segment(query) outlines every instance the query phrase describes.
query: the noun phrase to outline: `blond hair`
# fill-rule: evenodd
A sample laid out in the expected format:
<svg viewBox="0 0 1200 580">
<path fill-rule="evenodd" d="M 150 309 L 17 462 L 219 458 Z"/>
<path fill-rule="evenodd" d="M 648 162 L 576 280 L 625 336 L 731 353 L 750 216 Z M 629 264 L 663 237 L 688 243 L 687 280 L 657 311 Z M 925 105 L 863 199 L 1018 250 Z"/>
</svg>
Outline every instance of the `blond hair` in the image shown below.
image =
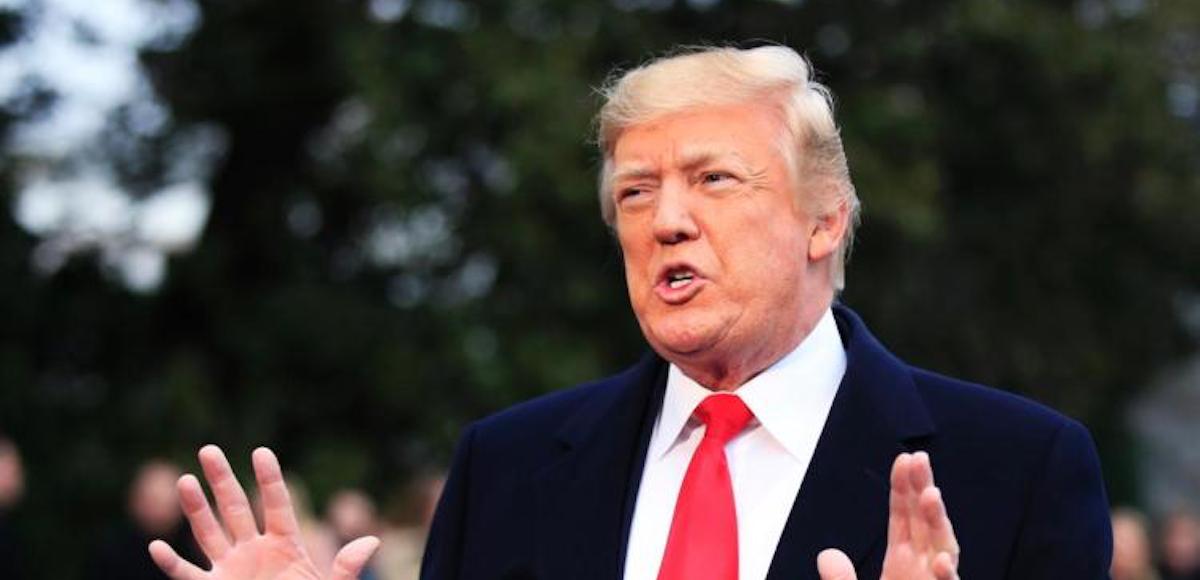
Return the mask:
<svg viewBox="0 0 1200 580">
<path fill-rule="evenodd" d="M 613 78 L 601 91 L 605 102 L 597 116 L 597 139 L 604 158 L 599 181 L 599 195 L 603 220 L 611 227 L 615 227 L 615 209 L 611 190 L 613 148 L 622 131 L 632 126 L 647 123 L 663 116 L 697 108 L 763 101 L 776 103 L 785 121 L 780 146 L 796 184 L 797 201 L 819 215 L 826 215 L 844 204 L 849 214 L 849 224 L 830 268 L 835 289 L 844 288 L 844 272 L 860 210 L 860 204 L 850 177 L 842 142 L 833 114 L 833 98 L 827 87 L 814 80 L 812 68 L 806 60 L 792 49 L 781 46 L 764 46 L 750 49 L 719 47 L 690 48 L 655 60 Z"/>
</svg>

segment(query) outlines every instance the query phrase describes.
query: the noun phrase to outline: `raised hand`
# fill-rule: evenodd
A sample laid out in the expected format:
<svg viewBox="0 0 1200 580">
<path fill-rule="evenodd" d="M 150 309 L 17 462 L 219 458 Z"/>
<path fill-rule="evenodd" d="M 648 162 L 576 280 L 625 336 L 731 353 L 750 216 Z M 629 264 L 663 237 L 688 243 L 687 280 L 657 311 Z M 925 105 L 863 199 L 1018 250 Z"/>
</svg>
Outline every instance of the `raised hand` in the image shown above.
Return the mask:
<svg viewBox="0 0 1200 580">
<path fill-rule="evenodd" d="M 924 451 L 911 454 L 900 454 L 894 462 L 892 471 L 888 531 L 888 544 L 882 568 L 881 580 L 958 580 L 957 570 L 959 547 L 939 489 L 935 487 L 929 457 Z M 821 580 L 856 580 L 857 576 L 850 560 L 842 551 L 828 548 L 819 554 L 817 564 Z"/>
<path fill-rule="evenodd" d="M 182 558 L 164 541 L 156 540 L 149 545 L 150 555 L 158 566 L 174 580 L 256 580 L 260 579 L 299 580 L 354 580 L 379 545 L 378 538 L 367 536 L 351 541 L 336 554 L 331 571 L 318 571 L 305 550 L 299 527 L 277 458 L 268 448 L 257 448 L 251 456 L 259 490 L 263 515 L 263 531 L 259 528 L 247 497 L 220 448 L 209 444 L 199 451 L 199 458 L 205 477 L 211 488 L 224 526 L 215 517 L 197 478 L 189 473 L 178 480 L 180 502 L 200 548 L 212 563 L 211 570 L 205 571 Z"/>
</svg>

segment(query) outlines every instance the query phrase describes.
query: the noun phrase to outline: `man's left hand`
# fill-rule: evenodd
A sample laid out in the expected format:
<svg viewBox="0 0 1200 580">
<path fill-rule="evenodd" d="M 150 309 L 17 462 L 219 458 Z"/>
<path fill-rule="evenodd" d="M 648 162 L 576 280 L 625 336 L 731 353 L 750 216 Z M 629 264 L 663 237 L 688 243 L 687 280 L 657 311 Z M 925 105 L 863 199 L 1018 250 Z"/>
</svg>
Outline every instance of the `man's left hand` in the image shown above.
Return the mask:
<svg viewBox="0 0 1200 580">
<path fill-rule="evenodd" d="M 924 451 L 911 454 L 900 454 L 894 462 L 892 471 L 888 531 L 888 543 L 882 569 L 881 580 L 958 580 L 957 570 L 959 547 L 939 489 L 934 485 L 929 456 Z M 838 549 L 827 549 L 819 554 L 817 564 L 821 580 L 858 580 L 850 559 Z"/>
</svg>

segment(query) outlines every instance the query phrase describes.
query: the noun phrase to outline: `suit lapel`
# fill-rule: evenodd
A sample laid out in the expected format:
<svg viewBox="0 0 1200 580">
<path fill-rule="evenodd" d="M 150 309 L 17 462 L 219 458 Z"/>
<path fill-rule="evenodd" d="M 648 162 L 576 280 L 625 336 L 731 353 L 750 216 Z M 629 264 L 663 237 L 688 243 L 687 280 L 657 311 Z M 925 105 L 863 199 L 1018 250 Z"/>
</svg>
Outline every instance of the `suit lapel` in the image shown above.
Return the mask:
<svg viewBox="0 0 1200 580">
<path fill-rule="evenodd" d="M 847 355 L 847 369 L 773 559 L 768 580 L 817 579 L 816 556 L 822 549 L 834 547 L 846 552 L 855 563 L 860 578 L 878 578 L 883 553 L 887 520 L 890 468 L 896 454 L 908 449 L 908 441 L 933 434 L 934 426 L 916 390 L 906 366 L 887 352 L 873 337 L 854 313 L 837 304 L 834 310 Z"/>
<path fill-rule="evenodd" d="M 630 370 L 612 379 L 612 384 L 596 390 L 596 394 L 565 422 L 558 435 L 561 453 L 546 469 L 534 476 L 535 496 L 540 503 L 537 521 L 539 577 L 583 579 L 596 578 L 613 579 L 621 577 L 631 516 L 651 431 L 665 387 L 665 365 L 657 356 L 649 355 Z"/>
</svg>

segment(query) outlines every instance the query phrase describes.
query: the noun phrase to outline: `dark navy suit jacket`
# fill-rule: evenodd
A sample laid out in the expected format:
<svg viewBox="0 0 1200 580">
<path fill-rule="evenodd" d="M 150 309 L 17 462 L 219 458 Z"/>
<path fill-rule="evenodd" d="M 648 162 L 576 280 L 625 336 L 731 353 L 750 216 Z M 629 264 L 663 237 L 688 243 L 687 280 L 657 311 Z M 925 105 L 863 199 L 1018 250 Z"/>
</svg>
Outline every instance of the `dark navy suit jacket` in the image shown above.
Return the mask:
<svg viewBox="0 0 1200 580">
<path fill-rule="evenodd" d="M 885 350 L 851 310 L 835 305 L 835 316 L 847 355 L 847 369 L 773 559 L 769 580 L 817 579 L 816 556 L 823 548 L 840 547 L 854 561 L 861 579 L 878 579 L 886 544 L 890 466 L 898 452 L 927 450 L 961 547 L 960 576 L 965 579 L 1064 580 L 1107 578 L 1111 554 L 1111 533 L 1107 504 L 1094 445 L 1083 426 L 1042 406 L 1003 392 L 958 381 L 908 366 Z M 652 354 L 619 375 L 538 398 L 470 425 L 461 439 L 432 528 L 421 577 L 425 580 L 478 579 L 618 579 L 622 577 L 628 532 L 651 430 L 663 399 L 667 364 Z"/>
</svg>

